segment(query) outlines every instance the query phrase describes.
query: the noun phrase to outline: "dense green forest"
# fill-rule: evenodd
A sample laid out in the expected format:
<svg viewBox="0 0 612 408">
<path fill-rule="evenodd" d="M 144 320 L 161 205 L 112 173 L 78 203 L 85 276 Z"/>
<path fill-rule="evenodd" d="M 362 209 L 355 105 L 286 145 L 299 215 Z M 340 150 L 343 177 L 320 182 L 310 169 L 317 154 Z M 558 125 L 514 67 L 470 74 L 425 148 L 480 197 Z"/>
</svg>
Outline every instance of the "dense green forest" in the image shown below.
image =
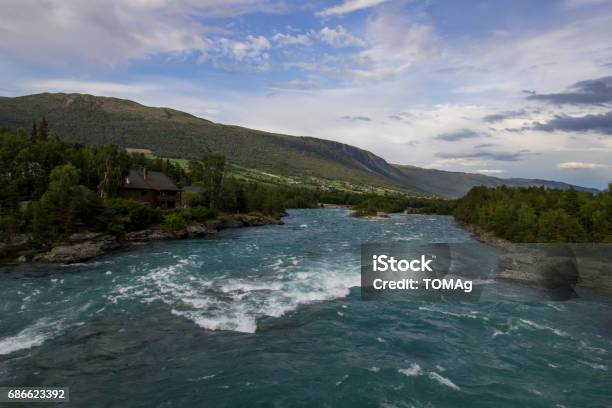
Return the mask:
<svg viewBox="0 0 612 408">
<path fill-rule="evenodd" d="M 397 194 L 388 194 L 386 195 L 366 195 L 361 197 L 354 205 L 354 216 L 371 216 L 376 215 L 380 212 L 387 213 L 393 213 L 406 211 L 410 213 L 446 214 L 450 214 L 454 207 L 455 200 L 439 199 L 428 199 Z"/>
<path fill-rule="evenodd" d="M 294 185 L 272 185 L 241 180 L 225 174 L 225 159 L 223 155 L 207 154 L 199 160 L 192 160 L 185 169 L 169 160 L 147 157 L 141 154 L 131 154 L 114 145 L 83 145 L 49 136 L 49 126 L 44 118 L 40 123 L 34 124 L 30 133 L 21 130 L 16 132 L 0 130 L 0 182 L 3 187 L 0 191 L 0 238 L 5 242 L 25 233 L 34 236 L 34 241 L 43 246 L 60 241 L 73 232 L 88 230 L 110 233 L 117 236 L 158 224 L 171 229 L 180 229 L 193 222 L 201 222 L 215 217 L 220 213 L 259 213 L 278 216 L 288 208 L 312 208 L 324 203 L 347 205 L 357 205 L 370 211 L 398 211 L 406 208 L 401 195 L 380 196 L 372 194 L 357 194 L 348 191 L 299 187 Z M 195 185 L 203 187 L 204 194 L 186 193 L 196 207 L 170 210 L 160 210 L 139 202 L 117 198 L 117 193 L 130 169 L 140 167 L 165 172 L 178 186 Z"/>
<path fill-rule="evenodd" d="M 461 221 L 495 233 L 498 236 L 514 242 L 612 242 L 612 184 L 608 190 L 597 194 L 573 190 L 558 190 L 532 187 L 524 189 L 503 187 L 493 188 L 475 187 L 465 196 L 457 201 L 454 211 L 455 217 Z"/>
<path fill-rule="evenodd" d="M 173 230 L 180 229 L 192 223 L 205 221 L 226 213 L 256 213 L 279 217 L 287 208 L 314 208 L 326 203 L 352 206 L 357 216 L 375 215 L 381 212 L 398 212 L 452 214 L 460 221 L 473 225 L 515 242 L 612 242 L 612 193 L 608 191 L 597 194 L 570 189 L 565 191 L 541 188 L 476 187 L 458 201 L 413 197 L 399 193 L 367 194 L 338 189 L 255 182 L 232 176 L 226 172 L 227 163 L 224 155 L 209 153 L 184 167 L 171 160 L 131 153 L 114 145 L 85 145 L 49 136 L 49 123 L 44 119 L 33 125 L 30 132 L 0 130 L 0 241 L 9 242 L 27 233 L 34 245 L 44 247 L 63 240 L 71 233 L 88 230 L 108 233 L 118 236 L 157 225 Z M 130 169 L 142 167 L 164 172 L 179 186 L 197 185 L 203 188 L 204 194 L 186 193 L 194 207 L 161 210 L 140 202 L 118 198 L 117 193 Z"/>
</svg>

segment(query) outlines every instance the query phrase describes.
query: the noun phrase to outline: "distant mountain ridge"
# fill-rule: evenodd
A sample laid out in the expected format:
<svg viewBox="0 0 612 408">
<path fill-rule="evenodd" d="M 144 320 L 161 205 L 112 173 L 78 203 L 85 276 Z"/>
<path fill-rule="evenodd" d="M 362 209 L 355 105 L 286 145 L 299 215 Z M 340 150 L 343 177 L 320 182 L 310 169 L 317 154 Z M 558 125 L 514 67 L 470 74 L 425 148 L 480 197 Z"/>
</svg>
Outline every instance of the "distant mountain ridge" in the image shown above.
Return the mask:
<svg viewBox="0 0 612 408">
<path fill-rule="evenodd" d="M 563 189 L 575 188 L 579 190 L 587 191 L 597 193 L 597 189 L 575 186 L 564 182 L 536 179 L 512 178 L 500 178 L 474 173 L 455 172 L 432 169 L 421 168 L 409 165 L 402 165 L 394 164 L 393 166 L 401 170 L 404 176 L 403 181 L 407 187 L 416 191 L 421 191 L 422 186 L 426 186 L 427 192 L 433 194 L 448 197 L 459 197 L 463 195 L 473 187 L 480 186 L 495 187 L 505 185 L 511 187 L 519 187 L 542 186 L 548 188 Z"/>
<path fill-rule="evenodd" d="M 216 123 L 174 109 L 149 107 L 128 100 L 83 94 L 44 93 L 19 97 L 0 97 L 0 127 L 29 129 L 34 121 L 45 116 L 50 124 L 51 133 L 83 144 L 100 144 L 111 143 L 123 147 L 149 149 L 161 156 L 190 159 L 199 157 L 208 150 L 226 155 L 230 162 L 245 167 L 282 175 L 319 178 L 447 197 L 463 196 L 473 185 L 510 185 L 517 186 L 542 185 L 552 188 L 569 188 L 570 184 L 541 180 L 503 179 L 477 174 L 447 172 L 404 165 L 392 165 L 373 153 L 347 144 L 311 137 L 289 136 Z"/>
</svg>

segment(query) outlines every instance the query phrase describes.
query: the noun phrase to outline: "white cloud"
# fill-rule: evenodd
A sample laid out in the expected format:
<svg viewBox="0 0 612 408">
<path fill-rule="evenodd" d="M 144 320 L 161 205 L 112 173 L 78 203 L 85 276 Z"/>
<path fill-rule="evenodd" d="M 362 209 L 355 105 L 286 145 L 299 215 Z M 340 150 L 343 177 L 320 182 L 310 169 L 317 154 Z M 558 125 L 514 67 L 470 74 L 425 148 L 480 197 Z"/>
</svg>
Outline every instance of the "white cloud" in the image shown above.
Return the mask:
<svg viewBox="0 0 612 408">
<path fill-rule="evenodd" d="M 393 79 L 399 71 L 395 68 L 382 66 L 377 66 L 372 68 L 366 69 L 352 69 L 350 72 L 353 78 L 357 80 L 382 81 L 383 80 Z"/>
<path fill-rule="evenodd" d="M 283 45 L 305 45 L 303 46 L 309 45 L 311 42 L 309 35 L 303 34 L 291 35 L 293 34 L 276 33 L 272 38 L 273 42 Z"/>
<path fill-rule="evenodd" d="M 515 96 L 525 89 L 535 90 L 540 93 L 557 92 L 578 81 L 609 75 L 609 69 L 600 62 L 612 59 L 612 50 L 609 39 L 612 35 L 612 15 L 602 15 L 584 20 L 575 20 L 570 23 L 539 33 L 524 33 L 493 36 L 486 42 L 457 49 L 449 49 L 444 62 L 445 66 L 458 66 L 470 64 L 478 69 L 461 73 L 451 73 L 448 77 L 459 84 L 458 90 L 462 93 L 479 93 L 496 92 Z"/>
<path fill-rule="evenodd" d="M 436 34 L 435 27 L 428 25 L 410 24 L 402 14 L 390 12 L 380 13 L 376 18 L 368 21 L 366 38 L 371 47 L 362 54 L 372 60 L 380 63 L 389 62 L 391 66 L 399 63 L 403 65 L 410 65 L 441 54 L 441 43 Z"/>
<path fill-rule="evenodd" d="M 475 171 L 476 173 L 491 174 L 500 174 L 505 172 L 504 170 L 498 169 L 479 169 Z"/>
<path fill-rule="evenodd" d="M 610 166 L 606 165 L 597 163 L 579 162 L 564 162 L 557 165 L 561 169 L 569 169 L 576 170 L 587 169 L 591 169 L 606 168 Z"/>
<path fill-rule="evenodd" d="M 239 41 L 223 38 L 219 40 L 221 46 L 225 54 L 232 57 L 238 61 L 242 61 L 246 59 L 257 60 L 267 60 L 268 56 L 266 51 L 270 49 L 271 45 L 268 39 L 262 36 L 256 36 L 248 35 L 244 41 Z"/>
<path fill-rule="evenodd" d="M 365 42 L 352 34 L 342 26 L 340 25 L 334 29 L 334 28 L 325 27 L 318 32 L 318 36 L 321 40 L 330 45 L 337 48 L 348 47 L 363 47 L 367 44 Z"/>
<path fill-rule="evenodd" d="M 325 17 L 336 15 L 341 15 L 359 10 L 374 7 L 388 0 L 344 0 L 344 2 L 336 6 L 330 7 L 323 10 L 316 14 L 320 16 Z"/>
<path fill-rule="evenodd" d="M 429 25 L 412 24 L 403 16 L 392 9 L 387 9 L 367 21 L 365 40 L 367 46 L 355 59 L 356 63 L 350 71 L 352 79 L 373 81 L 390 80 L 396 77 L 408 68 L 431 62 L 442 54 L 443 46 L 437 35 L 434 27 Z"/>
<path fill-rule="evenodd" d="M 313 89 L 317 87 L 317 83 L 311 80 L 305 80 L 295 79 L 290 81 L 282 82 L 276 82 L 271 84 L 271 87 L 277 89 L 303 90 L 308 90 Z"/>
<path fill-rule="evenodd" d="M 152 83 L 132 83 L 128 84 L 113 82 L 93 81 L 66 79 L 52 79 L 50 80 L 45 80 L 31 81 L 24 84 L 28 89 L 34 92 L 62 92 L 87 93 L 99 95 L 112 95 L 141 94 L 160 89 L 159 85 Z"/>
<path fill-rule="evenodd" d="M 162 54 L 206 53 L 212 46 L 208 35 L 220 29 L 207 26 L 201 22 L 201 18 L 230 16 L 260 10 L 274 12 L 282 9 L 268 0 L 177 0 L 124 0 L 109 2 L 105 0 L 3 0 L 0 21 L 0 54 L 4 57 L 39 61 L 48 64 L 73 66 L 75 61 L 88 63 L 93 66 L 101 65 L 114 67 L 135 60 Z"/>
</svg>

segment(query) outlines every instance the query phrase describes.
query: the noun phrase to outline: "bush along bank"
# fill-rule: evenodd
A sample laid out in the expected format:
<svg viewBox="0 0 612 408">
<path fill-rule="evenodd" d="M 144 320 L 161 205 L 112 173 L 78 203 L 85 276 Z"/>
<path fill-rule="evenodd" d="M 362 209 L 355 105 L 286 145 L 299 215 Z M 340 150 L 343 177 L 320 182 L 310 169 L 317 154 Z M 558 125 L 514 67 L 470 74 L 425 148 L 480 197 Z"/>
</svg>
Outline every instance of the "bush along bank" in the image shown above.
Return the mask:
<svg viewBox="0 0 612 408">
<path fill-rule="evenodd" d="M 239 214 L 222 214 L 216 218 L 205 221 L 183 221 L 181 216 L 177 216 L 175 211 L 164 217 L 169 222 L 141 230 L 132 231 L 120 236 L 93 232 L 73 233 L 63 242 L 46 251 L 33 255 L 31 260 L 35 262 L 67 263 L 82 262 L 117 250 L 132 248 L 135 244 L 159 240 L 185 239 L 192 238 L 201 238 L 215 234 L 223 229 L 266 225 L 273 224 L 283 224 L 279 216 L 267 215 L 259 213 Z M 27 262 L 28 258 L 22 254 L 14 261 L 21 262 Z"/>
<path fill-rule="evenodd" d="M 113 199 L 109 204 L 105 217 L 108 222 L 104 230 L 75 232 L 52 242 L 43 242 L 32 234 L 21 234 L 9 243 L 3 243 L 0 247 L 4 263 L 22 263 L 30 261 L 37 262 L 66 263 L 82 262 L 118 250 L 127 249 L 138 243 L 160 240 L 198 238 L 209 236 L 223 229 L 278 224 L 282 224 L 282 213 L 266 214 L 259 212 L 232 214 L 221 214 L 204 207 L 197 207 L 162 211 L 134 201 L 118 199 Z"/>
</svg>

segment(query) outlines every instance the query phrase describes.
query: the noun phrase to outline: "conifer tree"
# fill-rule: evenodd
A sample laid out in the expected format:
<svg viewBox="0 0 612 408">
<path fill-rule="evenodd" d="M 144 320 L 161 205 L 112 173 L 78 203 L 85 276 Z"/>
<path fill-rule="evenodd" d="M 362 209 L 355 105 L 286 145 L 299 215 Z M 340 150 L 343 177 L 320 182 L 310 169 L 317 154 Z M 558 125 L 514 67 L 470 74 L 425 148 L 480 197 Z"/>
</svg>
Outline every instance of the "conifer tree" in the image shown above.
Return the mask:
<svg viewBox="0 0 612 408">
<path fill-rule="evenodd" d="M 40 124 L 39 135 L 41 140 L 46 140 L 48 137 L 48 122 L 47 122 L 45 117 L 43 115 L 43 117 Z"/>
<path fill-rule="evenodd" d="M 34 120 L 32 127 L 30 137 L 32 143 L 35 143 L 38 139 L 38 129 L 35 121 Z"/>
</svg>

